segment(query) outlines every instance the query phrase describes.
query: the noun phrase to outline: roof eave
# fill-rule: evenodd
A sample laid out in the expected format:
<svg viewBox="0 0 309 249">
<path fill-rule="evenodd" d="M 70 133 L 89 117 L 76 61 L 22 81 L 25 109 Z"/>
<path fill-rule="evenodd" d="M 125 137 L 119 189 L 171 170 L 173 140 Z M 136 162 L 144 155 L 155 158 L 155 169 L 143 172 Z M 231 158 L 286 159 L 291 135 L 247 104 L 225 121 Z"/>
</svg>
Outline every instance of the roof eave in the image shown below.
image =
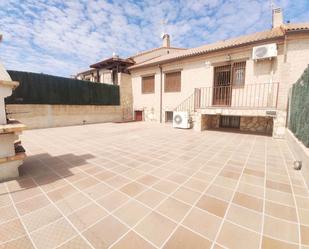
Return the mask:
<svg viewBox="0 0 309 249">
<path fill-rule="evenodd" d="M 276 40 L 285 38 L 284 37 L 284 35 L 283 35 L 275 37 L 269 38 L 268 38 L 256 41 L 249 42 L 233 46 L 231 46 L 220 48 L 202 52 L 198 52 L 194 54 L 182 56 L 156 62 L 149 64 L 143 65 L 137 66 L 139 65 L 132 65 L 134 66 L 127 68 L 130 70 L 138 69 L 153 66 L 155 66 L 168 63 L 174 61 L 185 58 L 188 58 L 197 56 L 209 53 L 225 50 L 225 49 L 236 48 L 244 46 L 252 45 L 253 44 L 262 42 Z"/>
</svg>

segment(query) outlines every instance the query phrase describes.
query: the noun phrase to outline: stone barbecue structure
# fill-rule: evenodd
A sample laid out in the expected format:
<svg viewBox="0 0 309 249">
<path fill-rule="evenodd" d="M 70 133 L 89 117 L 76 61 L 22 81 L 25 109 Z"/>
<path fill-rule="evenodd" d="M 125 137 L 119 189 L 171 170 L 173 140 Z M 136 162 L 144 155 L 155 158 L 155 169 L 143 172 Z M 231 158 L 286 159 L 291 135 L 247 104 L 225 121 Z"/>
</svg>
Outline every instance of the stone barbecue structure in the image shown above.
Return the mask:
<svg viewBox="0 0 309 249">
<path fill-rule="evenodd" d="M 22 164 L 24 159 L 26 155 L 24 150 L 19 140 L 18 141 L 18 136 L 22 131 L 26 126 L 14 120 L 8 120 L 7 118 L 4 99 L 12 94 L 12 92 L 19 84 L 18 82 L 12 81 L 10 77 L 2 65 L 0 63 L 0 182 L 6 180 L 17 177 L 19 176 L 18 167 Z"/>
</svg>

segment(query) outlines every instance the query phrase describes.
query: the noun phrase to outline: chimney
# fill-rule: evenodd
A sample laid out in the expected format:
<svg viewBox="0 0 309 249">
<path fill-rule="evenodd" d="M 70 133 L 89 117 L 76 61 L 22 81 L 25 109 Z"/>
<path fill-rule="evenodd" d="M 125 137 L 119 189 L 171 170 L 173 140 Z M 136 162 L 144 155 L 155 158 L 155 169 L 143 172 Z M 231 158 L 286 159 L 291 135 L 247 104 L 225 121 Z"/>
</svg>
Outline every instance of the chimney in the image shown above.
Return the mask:
<svg viewBox="0 0 309 249">
<path fill-rule="evenodd" d="M 165 33 L 162 35 L 163 42 L 162 46 L 168 48 L 170 47 L 170 38 L 169 34 Z"/>
<path fill-rule="evenodd" d="M 276 28 L 281 26 L 282 24 L 283 26 L 283 13 L 281 8 L 276 8 L 272 10 L 272 28 Z"/>
</svg>

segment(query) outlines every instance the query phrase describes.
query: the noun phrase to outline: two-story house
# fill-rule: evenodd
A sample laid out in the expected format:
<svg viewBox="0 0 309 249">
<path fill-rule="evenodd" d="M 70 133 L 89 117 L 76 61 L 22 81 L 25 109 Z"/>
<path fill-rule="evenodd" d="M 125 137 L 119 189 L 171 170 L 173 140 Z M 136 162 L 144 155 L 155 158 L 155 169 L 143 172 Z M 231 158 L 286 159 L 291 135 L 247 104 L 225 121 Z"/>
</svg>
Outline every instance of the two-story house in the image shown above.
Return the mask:
<svg viewBox="0 0 309 249">
<path fill-rule="evenodd" d="M 251 132 L 272 134 L 276 137 L 283 137 L 287 118 L 288 95 L 290 87 L 300 76 L 309 63 L 309 23 L 289 24 L 284 24 L 281 9 L 274 9 L 272 29 L 268 30 L 189 49 L 171 49 L 168 35 L 163 36 L 163 47 L 142 53 L 141 59 L 137 56 L 126 58 L 135 62 L 127 68 L 131 76 L 133 97 L 133 110 L 135 119 L 140 120 L 160 122 L 171 122 L 174 110 L 187 111 L 192 115 L 194 129 L 198 130 L 223 128 Z"/>
</svg>

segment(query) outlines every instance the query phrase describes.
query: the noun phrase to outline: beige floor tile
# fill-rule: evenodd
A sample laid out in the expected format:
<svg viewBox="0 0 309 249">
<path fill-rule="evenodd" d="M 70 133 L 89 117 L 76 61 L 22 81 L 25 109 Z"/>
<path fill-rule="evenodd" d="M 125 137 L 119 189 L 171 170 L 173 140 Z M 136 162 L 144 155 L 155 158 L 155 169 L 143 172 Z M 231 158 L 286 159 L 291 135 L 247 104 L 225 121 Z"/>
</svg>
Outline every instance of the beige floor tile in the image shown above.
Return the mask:
<svg viewBox="0 0 309 249">
<path fill-rule="evenodd" d="M 193 232 L 183 227 L 179 227 L 172 236 L 163 247 L 165 249 L 193 249 L 191 248 L 198 249 L 206 249 L 211 248 L 212 243 L 208 240 Z"/>
<path fill-rule="evenodd" d="M 260 198 L 264 198 L 264 188 L 259 186 L 249 184 L 241 182 L 240 183 L 238 187 L 237 192 L 239 192 L 250 195 Z"/>
<path fill-rule="evenodd" d="M 264 175 L 264 171 L 262 170 L 257 170 L 246 168 L 245 168 L 243 173 L 245 174 L 252 175 L 258 177 L 262 177 L 263 179 Z M 263 167 L 265 166 L 261 166 L 261 168 Z"/>
<path fill-rule="evenodd" d="M 237 184 L 237 183 L 238 182 L 233 179 L 220 176 L 217 176 L 214 182 L 214 184 L 227 188 L 229 188 L 233 191 Z"/>
<path fill-rule="evenodd" d="M 154 184 L 160 180 L 160 179 L 154 176 L 150 175 L 146 175 L 144 176 L 143 176 L 137 179 L 136 181 L 145 185 L 150 186 Z"/>
<path fill-rule="evenodd" d="M 283 219 L 288 220 L 293 222 L 297 222 L 297 218 L 296 209 L 293 207 L 291 207 L 268 201 L 266 201 L 265 204 L 265 213 L 272 216 Z"/>
<path fill-rule="evenodd" d="M 172 196 L 179 200 L 180 200 L 187 203 L 188 204 L 193 205 L 197 200 L 200 196 L 201 194 L 197 192 L 184 187 L 180 187 Z"/>
<path fill-rule="evenodd" d="M 68 222 L 63 219 L 60 220 L 45 227 L 31 234 L 31 236 L 34 242 L 37 249 L 48 249 L 53 248 L 59 245 L 67 240 L 71 237 L 72 237 L 78 234 L 75 231 Z"/>
<path fill-rule="evenodd" d="M 148 213 L 150 212 L 150 209 L 144 206 L 138 202 L 134 200 L 132 200 L 130 201 L 119 209 L 115 211 L 114 215 L 116 216 L 130 226 L 133 226 L 139 221 Z"/>
<path fill-rule="evenodd" d="M 292 191 L 290 185 L 283 183 L 273 181 L 269 180 L 267 180 L 266 183 L 266 187 L 271 189 L 287 193 L 292 193 Z"/>
<path fill-rule="evenodd" d="M 222 219 L 205 211 L 195 208 L 193 208 L 191 212 L 189 214 L 185 219 L 182 224 L 188 227 L 198 233 L 212 240 L 214 239 L 217 233 L 222 220 Z"/>
<path fill-rule="evenodd" d="M 119 241 L 113 246 L 112 245 L 111 249 L 155 249 L 155 247 L 153 246 L 148 242 L 136 233 L 132 231 L 126 235 Z"/>
<path fill-rule="evenodd" d="M 243 207 L 232 204 L 229 209 L 229 210 L 227 214 L 227 218 L 228 220 L 245 227 L 253 230 L 257 232 L 261 232 L 262 224 L 262 214 L 249 210 L 251 209 L 243 208 Z"/>
<path fill-rule="evenodd" d="M 264 236 L 263 235 L 262 245 L 261 249 L 297 249 L 300 247 L 296 244 L 292 244 L 288 243 L 278 240 L 274 239 Z"/>
<path fill-rule="evenodd" d="M 82 206 L 83 206 L 91 202 L 91 200 L 80 193 L 76 193 L 78 194 L 74 194 L 68 197 L 63 199 L 56 203 L 57 207 L 61 210 L 64 215 L 66 215 L 73 212 L 75 210 Z"/>
<path fill-rule="evenodd" d="M 255 185 L 261 187 L 265 186 L 264 185 L 264 178 L 258 177 L 251 175 L 243 174 L 240 181 L 241 183 L 245 183 Z"/>
<path fill-rule="evenodd" d="M 213 176 L 214 175 L 210 174 L 200 171 L 199 171 L 196 173 L 191 177 L 204 181 L 211 182 L 213 180 Z"/>
<path fill-rule="evenodd" d="M 188 178 L 189 177 L 182 174 L 176 173 L 172 173 L 174 174 L 169 175 L 166 179 L 170 181 L 174 182 L 178 184 L 181 184 L 185 182 Z"/>
<path fill-rule="evenodd" d="M 293 195 L 290 193 L 283 192 L 274 190 L 267 188 L 266 189 L 266 199 L 275 202 L 280 203 L 284 205 L 292 206 L 296 205 L 294 203 Z"/>
<path fill-rule="evenodd" d="M 293 187 L 293 191 L 295 195 L 298 195 L 304 197 L 309 197 L 309 193 L 307 188 L 305 187 L 303 187 L 293 186 L 292 189 Z"/>
<path fill-rule="evenodd" d="M 88 177 L 86 178 L 81 180 L 77 182 L 73 183 L 74 186 L 81 190 L 83 190 L 93 186 L 99 183 L 99 181 L 92 177 Z"/>
<path fill-rule="evenodd" d="M 155 190 L 151 189 L 149 189 L 144 192 L 137 197 L 135 198 L 138 200 L 151 208 L 153 208 L 158 205 L 161 201 L 167 197 L 167 196 Z"/>
<path fill-rule="evenodd" d="M 169 194 L 176 190 L 177 189 L 179 185 L 175 183 L 169 181 L 163 180 L 160 181 L 154 185 L 152 187 L 157 190 L 164 193 Z"/>
<path fill-rule="evenodd" d="M 12 202 L 9 196 L 10 195 L 5 194 L 7 195 L 0 195 L 0 207 L 6 206 L 12 204 Z"/>
<path fill-rule="evenodd" d="M 256 211 L 261 212 L 263 211 L 263 200 L 249 195 L 237 192 L 236 192 L 233 199 L 233 203 L 243 206 L 247 208 L 252 209 Z"/>
<path fill-rule="evenodd" d="M 298 211 L 300 222 L 301 224 L 306 225 L 308 226 L 309 224 L 309 210 L 307 209 L 303 209 L 299 208 Z"/>
<path fill-rule="evenodd" d="M 93 247 L 103 249 L 107 248 L 113 244 L 115 242 L 124 234 L 128 231 L 128 228 L 122 224 L 117 220 L 111 216 L 109 216 L 104 219 L 93 226 L 86 230 L 83 234 L 86 238 L 92 245 Z"/>
<path fill-rule="evenodd" d="M 22 224 L 19 219 L 15 219 L 1 224 L 0 227 L 0 241 L 2 242 L 6 242 L 6 241 L 15 239 L 20 236 L 25 235 L 26 232 L 25 231 Z"/>
<path fill-rule="evenodd" d="M 214 184 L 210 186 L 206 192 L 208 194 L 212 196 L 226 201 L 230 201 L 232 197 L 233 193 L 233 191 L 232 190 L 227 188 L 223 188 Z"/>
<path fill-rule="evenodd" d="M 222 176 L 228 178 L 235 179 L 233 180 L 238 180 L 240 176 L 240 173 L 232 171 L 229 171 L 224 169 L 224 170 L 221 171 L 220 176 Z"/>
<path fill-rule="evenodd" d="M 186 182 L 183 186 L 194 190 L 199 192 L 203 192 L 207 187 L 209 184 L 209 182 L 207 181 L 202 181 L 197 179 L 191 178 L 190 180 Z"/>
<path fill-rule="evenodd" d="M 220 232 L 218 239 L 217 238 L 218 243 L 228 248 L 233 249 L 257 249 L 259 248 L 260 236 L 259 234 L 252 232 L 246 229 L 240 227 L 228 222 L 225 222 Z"/>
<path fill-rule="evenodd" d="M 228 206 L 228 203 L 218 199 L 210 196 L 205 195 L 201 197 L 201 198 L 196 205 L 196 206 L 213 214 L 220 217 L 224 217 L 226 210 Z"/>
<path fill-rule="evenodd" d="M 20 215 L 23 215 L 36 210 L 40 208 L 44 207 L 50 204 L 50 201 L 43 195 L 39 195 L 37 196 L 26 200 L 22 202 L 16 203 L 15 205 Z"/>
<path fill-rule="evenodd" d="M 137 195 L 143 191 L 144 191 L 146 187 L 141 184 L 135 182 L 131 182 L 133 183 L 130 183 L 120 188 L 120 192 L 121 191 L 126 194 L 132 197 Z"/>
<path fill-rule="evenodd" d="M 47 193 L 48 197 L 54 202 L 58 201 L 67 197 L 70 195 L 79 192 L 75 188 L 69 185 L 67 185 L 65 186 L 60 188 Z"/>
<path fill-rule="evenodd" d="M 30 198 L 37 195 L 42 194 L 42 192 L 39 188 L 35 187 L 33 188 L 18 190 L 17 191 L 12 193 L 11 195 L 14 202 L 20 202 Z"/>
<path fill-rule="evenodd" d="M 108 215 L 108 213 L 96 204 L 92 203 L 84 207 L 69 215 L 68 218 L 76 228 L 80 231 L 81 231 L 87 228 L 99 220 Z"/>
<path fill-rule="evenodd" d="M 295 196 L 296 201 L 298 208 L 309 209 L 309 198 L 299 197 L 301 196 Z"/>
<path fill-rule="evenodd" d="M 29 214 L 22 217 L 23 222 L 28 230 L 30 232 L 31 232 L 54 221 L 61 218 L 62 216 L 60 212 L 51 204 L 41 209 L 35 211 Z"/>
<path fill-rule="evenodd" d="M 302 225 L 300 229 L 301 233 L 301 243 L 308 246 L 309 244 L 309 226 L 306 226 Z"/>
<path fill-rule="evenodd" d="M 115 192 L 112 192 L 106 196 L 98 200 L 97 202 L 105 208 L 110 211 L 112 211 L 117 208 L 124 203 L 130 198 L 124 194 L 123 193 L 118 191 L 113 191 Z"/>
<path fill-rule="evenodd" d="M 294 243 L 298 243 L 298 235 L 299 237 L 298 230 L 298 225 L 294 223 L 292 223 L 279 219 L 274 218 L 267 216 L 265 216 L 264 221 L 264 233 L 266 236 L 270 236 L 270 237 Z"/>
<path fill-rule="evenodd" d="M 116 174 L 111 171 L 105 170 L 107 171 L 104 171 L 98 174 L 95 175 L 96 179 L 98 179 L 102 181 L 105 181 L 110 178 L 115 176 Z"/>
<path fill-rule="evenodd" d="M 113 191 L 113 188 L 109 187 L 107 184 L 103 183 L 100 183 L 93 186 L 82 191 L 86 194 L 86 195 L 95 200 L 96 200 L 104 196 Z"/>
<path fill-rule="evenodd" d="M 91 249 L 91 247 L 81 236 L 77 236 L 65 243 L 61 246 L 56 249 Z"/>
<path fill-rule="evenodd" d="M 217 244 L 216 243 L 213 247 L 213 249 L 225 249 L 225 248 Z"/>
<path fill-rule="evenodd" d="M 164 242 L 170 235 L 173 230 L 176 226 L 176 224 L 159 214 L 155 212 L 153 212 L 149 215 L 140 223 L 138 225 L 135 229 L 140 234 L 145 237 L 157 246 L 160 247 Z"/>
<path fill-rule="evenodd" d="M 18 218 L 17 215 L 17 214 L 13 206 L 14 205 L 9 205 L 11 206 L 8 206 L 0 208 L 0 224 L 9 220 L 16 218 Z"/>
<path fill-rule="evenodd" d="M 197 134 L 191 132 L 172 129 L 169 125 L 165 126 L 143 122 L 136 122 L 125 124 L 99 124 L 27 131 L 22 136 L 22 141 L 29 150 L 28 158 L 21 168 L 21 173 L 30 176 L 0 184 L 0 208 L 12 204 L 5 190 L 8 186 L 19 213 L 23 215 L 43 209 L 50 205 L 50 201 L 44 197 L 33 178 L 56 204 L 66 213 L 81 207 L 86 199 L 74 197 L 82 195 L 66 181 L 78 186 L 86 196 L 99 201 L 100 205 L 73 213 L 79 218 L 70 217 L 79 229 L 95 229 L 88 234 L 99 249 L 115 243 L 120 248 L 140 247 L 145 248 L 150 238 L 159 249 L 168 239 L 170 248 L 199 248 L 204 242 L 199 243 L 200 237 L 214 239 L 218 225 L 226 211 L 226 207 L 234 191 L 238 192 L 235 199 L 238 204 L 232 204 L 221 232 L 217 246 L 211 249 L 233 248 L 242 249 L 242 245 L 247 245 L 246 249 L 255 248 L 249 243 L 257 241 L 254 231 L 260 231 L 260 220 L 264 195 L 264 164 L 267 160 L 266 170 L 267 184 L 265 191 L 267 200 L 275 204 L 266 204 L 266 213 L 264 233 L 272 233 L 263 242 L 264 248 L 281 249 L 294 248 L 295 244 L 282 241 L 298 241 L 298 224 L 287 221 L 295 219 L 295 213 L 287 206 L 294 207 L 294 198 L 289 181 L 289 176 L 292 181 L 301 224 L 308 225 L 309 196 L 300 174 L 291 168 L 286 171 L 285 163 L 292 163 L 293 159 L 284 140 L 280 141 L 267 137 L 213 131 Z M 144 186 L 145 193 L 139 192 L 133 187 L 126 190 L 135 198 L 150 208 L 160 208 L 163 215 L 157 214 L 157 218 L 146 217 L 137 227 L 145 234 L 134 231 L 126 235 L 129 227 L 122 223 L 120 218 L 112 216 L 113 222 L 105 222 L 105 225 L 95 226 L 96 222 L 101 222 L 107 218 L 107 210 L 118 213 L 116 209 L 130 201 L 128 195 L 120 191 L 114 191 L 132 183 Z M 57 220 L 52 224 L 48 224 L 51 213 L 42 215 L 40 222 L 48 222 L 47 226 L 32 233 L 38 248 L 53 248 L 63 242 L 64 248 L 84 248 L 88 245 L 73 231 L 71 237 L 69 224 L 63 232 L 61 226 L 51 226 L 61 220 Z M 182 231 L 172 234 L 176 227 L 173 221 L 164 216 L 168 215 L 178 221 L 183 214 L 178 217 L 177 208 L 171 209 L 165 200 L 171 192 L 170 198 L 192 205 L 199 203 L 186 218 L 183 225 L 189 232 Z M 7 206 L 0 213 L 0 239 L 25 238 L 22 224 L 1 224 L 1 219 L 5 222 L 12 214 Z M 142 212 L 133 205 L 132 210 L 129 205 L 121 209 L 125 211 L 123 219 L 138 219 Z M 307 234 L 307 227 L 303 227 L 303 245 L 299 248 L 308 249 Z M 15 249 L 24 243 L 12 240 L 8 245 Z M 187 184 L 197 192 L 181 186 L 192 175 L 192 179 Z M 206 196 L 200 200 L 200 192 L 207 188 Z M 237 186 L 237 180 L 244 167 L 244 173 Z M 207 183 L 213 180 L 214 184 L 210 189 Z M 277 153 L 282 150 L 285 158 Z M 144 229 L 139 227 L 145 220 Z M 267 147 L 267 157 L 265 158 L 265 147 Z M 26 249 L 28 245 L 25 241 L 25 246 L 20 248 Z M 193 232 L 194 242 L 190 241 Z M 105 136 L 96 136 L 100 132 Z M 250 153 L 253 144 L 254 153 Z M 47 145 L 40 148 L 38 144 Z M 275 220 L 274 215 L 281 218 Z M 32 222 L 37 222 L 35 216 Z"/>
<path fill-rule="evenodd" d="M 184 217 L 191 207 L 192 206 L 190 206 L 179 201 L 173 198 L 169 198 L 162 203 L 156 208 L 156 211 L 170 218 L 176 222 L 178 222 L 184 218 Z"/>
<path fill-rule="evenodd" d="M 14 240 L 12 240 L 6 243 L 0 245 L 0 248 L 3 249 L 35 249 L 32 243 L 28 237 L 24 236 Z"/>
</svg>

